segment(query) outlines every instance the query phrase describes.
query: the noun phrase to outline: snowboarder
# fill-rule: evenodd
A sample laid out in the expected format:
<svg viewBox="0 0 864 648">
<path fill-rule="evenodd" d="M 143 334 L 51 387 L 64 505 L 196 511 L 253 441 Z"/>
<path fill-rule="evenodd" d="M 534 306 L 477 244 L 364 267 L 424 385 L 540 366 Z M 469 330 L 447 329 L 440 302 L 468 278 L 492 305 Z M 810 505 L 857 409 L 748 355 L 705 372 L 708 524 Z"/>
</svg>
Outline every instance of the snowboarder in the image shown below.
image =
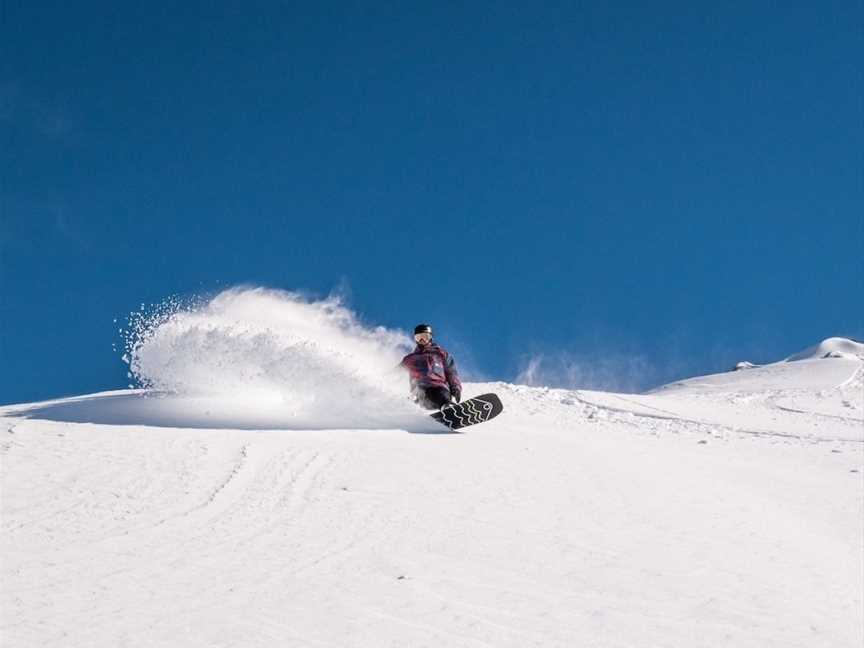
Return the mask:
<svg viewBox="0 0 864 648">
<path fill-rule="evenodd" d="M 431 325 L 419 323 L 414 330 L 414 338 L 417 344 L 413 352 L 403 358 L 401 366 L 408 370 L 411 392 L 419 404 L 427 409 L 438 409 L 452 402 L 460 403 L 462 387 L 453 358 L 448 352 L 433 341 Z"/>
</svg>

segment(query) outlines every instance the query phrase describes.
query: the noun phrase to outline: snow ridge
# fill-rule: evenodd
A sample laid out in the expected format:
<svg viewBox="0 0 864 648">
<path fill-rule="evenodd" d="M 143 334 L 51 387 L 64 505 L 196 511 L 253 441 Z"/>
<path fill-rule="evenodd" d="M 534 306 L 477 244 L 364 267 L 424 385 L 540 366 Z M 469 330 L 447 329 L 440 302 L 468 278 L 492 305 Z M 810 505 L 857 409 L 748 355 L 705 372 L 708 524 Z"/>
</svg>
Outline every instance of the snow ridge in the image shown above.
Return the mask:
<svg viewBox="0 0 864 648">
<path fill-rule="evenodd" d="M 787 362 L 797 361 L 811 359 L 841 358 L 858 359 L 864 360 L 864 343 L 859 342 L 851 339 L 840 337 L 832 337 L 824 340 L 818 344 L 786 358 Z"/>
</svg>

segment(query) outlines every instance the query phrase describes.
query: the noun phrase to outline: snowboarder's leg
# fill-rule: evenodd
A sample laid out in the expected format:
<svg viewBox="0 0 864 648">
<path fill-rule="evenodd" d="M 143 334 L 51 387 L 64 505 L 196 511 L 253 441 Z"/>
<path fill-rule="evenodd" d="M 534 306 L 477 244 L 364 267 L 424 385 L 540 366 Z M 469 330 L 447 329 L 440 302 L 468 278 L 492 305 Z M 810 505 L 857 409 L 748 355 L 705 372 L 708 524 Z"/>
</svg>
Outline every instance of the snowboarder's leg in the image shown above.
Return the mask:
<svg viewBox="0 0 864 648">
<path fill-rule="evenodd" d="M 449 390 L 445 387 L 421 387 L 417 389 L 418 403 L 423 407 L 427 409 L 439 409 L 446 404 L 450 403 L 451 397 Z"/>
</svg>

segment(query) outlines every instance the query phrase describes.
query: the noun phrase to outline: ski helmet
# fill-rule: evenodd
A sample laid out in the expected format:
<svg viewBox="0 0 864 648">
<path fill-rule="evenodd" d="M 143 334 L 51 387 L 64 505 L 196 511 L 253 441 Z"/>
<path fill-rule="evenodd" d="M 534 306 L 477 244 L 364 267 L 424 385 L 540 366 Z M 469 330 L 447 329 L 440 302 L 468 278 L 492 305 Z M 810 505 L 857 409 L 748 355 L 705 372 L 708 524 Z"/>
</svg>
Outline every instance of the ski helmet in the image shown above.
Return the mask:
<svg viewBox="0 0 864 648">
<path fill-rule="evenodd" d="M 427 333 L 432 335 L 432 328 L 430 325 L 421 323 L 416 326 L 414 330 L 414 336 L 422 333 Z"/>
</svg>

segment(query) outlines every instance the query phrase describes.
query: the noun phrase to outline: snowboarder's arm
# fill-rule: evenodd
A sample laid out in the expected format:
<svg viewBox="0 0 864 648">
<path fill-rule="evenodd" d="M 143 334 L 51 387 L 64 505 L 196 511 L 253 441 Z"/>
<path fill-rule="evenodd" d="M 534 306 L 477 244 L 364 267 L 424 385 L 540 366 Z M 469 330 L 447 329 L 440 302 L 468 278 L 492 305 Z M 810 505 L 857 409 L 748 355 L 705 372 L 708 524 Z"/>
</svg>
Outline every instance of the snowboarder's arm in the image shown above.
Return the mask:
<svg viewBox="0 0 864 648">
<path fill-rule="evenodd" d="M 448 382 L 451 394 L 458 403 L 461 399 L 462 386 L 454 360 L 451 355 L 448 354 L 445 362 L 445 376 Z"/>
<path fill-rule="evenodd" d="M 416 391 L 419 380 L 418 372 L 415 364 L 412 360 L 412 354 L 410 354 L 405 356 L 398 367 L 405 371 L 409 384 L 409 390 L 412 394 Z"/>
</svg>

